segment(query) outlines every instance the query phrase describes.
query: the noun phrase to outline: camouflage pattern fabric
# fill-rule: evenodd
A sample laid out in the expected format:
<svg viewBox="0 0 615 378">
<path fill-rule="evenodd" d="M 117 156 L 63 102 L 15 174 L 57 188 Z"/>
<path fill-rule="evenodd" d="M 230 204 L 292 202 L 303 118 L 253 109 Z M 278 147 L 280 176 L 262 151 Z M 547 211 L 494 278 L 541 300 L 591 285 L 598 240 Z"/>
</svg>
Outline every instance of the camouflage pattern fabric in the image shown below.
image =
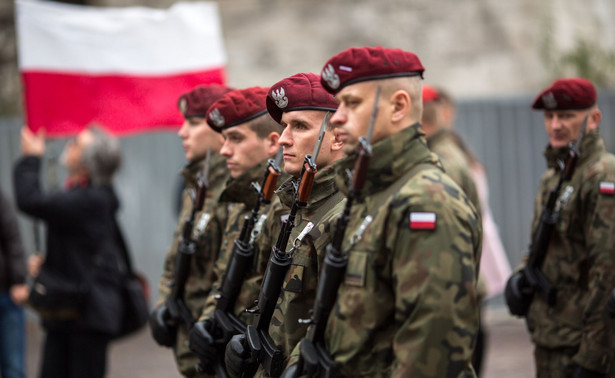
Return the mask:
<svg viewBox="0 0 615 378">
<path fill-rule="evenodd" d="M 344 197 L 339 195 L 335 182 L 335 170 L 333 165 L 319 170 L 316 174 L 311 194 L 306 207 L 299 209 L 289 240 L 287 251 L 292 247 L 293 242 L 313 219 L 316 223 L 310 232 L 297 244 L 292 256 L 291 266 L 285 278 L 280 296 L 269 327 L 269 333 L 273 341 L 286 357 L 305 334 L 308 326 L 299 323 L 298 319 L 308 319 L 313 306 L 320 267 L 324 258 L 326 245 L 330 242 L 332 224 L 344 207 Z M 265 270 L 272 250 L 276 242 L 281 229 L 281 216 L 287 214 L 294 200 L 294 188 L 295 178 L 290 178 L 275 191 L 284 207 L 283 211 L 271 211 L 262 233 L 256 239 L 259 253 L 258 264 L 261 277 Z M 245 283 L 242 289 L 253 293 L 252 302 L 257 299 L 260 292 L 260 282 L 253 281 L 252 286 L 258 284 L 258 290 L 250 290 Z M 264 376 L 265 373 L 261 366 L 255 376 Z"/>
<path fill-rule="evenodd" d="M 214 154 L 210 160 L 207 196 L 202 210 L 196 213 L 194 234 L 198 240 L 195 254 L 192 258 L 189 276 L 186 282 L 184 300 L 196 320 L 202 313 L 206 298 L 212 287 L 213 266 L 220 248 L 223 227 L 226 223 L 227 213 L 226 207 L 218 205 L 218 199 L 223 187 L 229 176 L 225 160 L 218 154 Z M 165 258 L 162 275 L 159 286 L 159 294 L 157 306 L 164 302 L 172 291 L 179 241 L 185 221 L 191 213 L 193 204 L 189 191 L 195 189 L 197 173 L 203 170 L 204 159 L 186 166 L 181 172 L 184 177 L 186 188 L 182 194 L 182 207 L 172 243 Z M 177 341 L 174 351 L 178 369 L 182 375 L 190 377 L 203 375 L 197 373 L 195 369 L 199 361 L 197 357 L 188 349 L 188 336 L 184 327 L 178 327 Z M 205 220 L 209 215 L 210 219 L 204 230 L 199 225 L 199 221 Z"/>
<path fill-rule="evenodd" d="M 363 196 L 363 201 L 354 205 L 343 249 L 350 256 L 345 279 L 338 292 L 338 299 L 329 320 L 325 336 L 327 350 L 341 366 L 341 375 L 349 377 L 456 377 L 475 376 L 470 361 L 477 334 L 479 309 L 476 287 L 482 235 L 480 214 L 456 183 L 442 171 L 436 156 L 429 151 L 418 123 L 375 144 Z M 418 213 L 435 215 L 435 222 L 431 228 L 429 223 L 417 224 L 414 217 Z M 344 169 L 351 167 L 340 165 L 337 181 L 341 191 L 346 192 Z M 395 194 L 390 196 L 386 189 L 398 180 L 403 180 Z M 374 217 L 371 222 L 364 221 L 369 215 Z"/>
<path fill-rule="evenodd" d="M 556 229 L 551 239 L 542 269 L 544 274 L 557 290 L 556 303 L 550 308 L 540 295 L 535 295 L 529 310 L 527 321 L 533 342 L 539 347 L 551 349 L 566 348 L 575 348 L 576 352 L 572 357 L 571 362 L 593 371 L 605 373 L 613 360 L 614 340 L 610 333 L 604 308 L 608 295 L 615 285 L 615 196 L 608 186 L 615 182 L 615 156 L 606 152 L 603 141 L 598 130 L 586 133 L 580 149 L 580 156 L 573 178 L 564 184 L 556 205 L 557 217 Z M 542 177 L 535 205 L 532 235 L 536 232 L 540 216 L 550 191 L 555 187 L 560 175 L 556 160 L 566 156 L 567 148 L 555 149 L 548 147 L 545 154 L 549 168 Z M 542 361 L 536 360 L 537 366 L 542 365 Z"/>
<path fill-rule="evenodd" d="M 230 180 L 220 196 L 220 204 L 228 207 L 228 219 L 224 231 L 219 256 L 214 265 L 213 287 L 217 289 L 221 287 L 226 269 L 232 255 L 234 242 L 239 236 L 244 223 L 244 217 L 251 215 L 252 210 L 256 204 L 257 194 L 251 187 L 252 182 L 262 183 L 267 165 L 267 161 L 263 161 L 236 179 Z M 254 293 L 243 291 L 239 295 L 235 308 L 235 314 L 245 322 L 251 321 L 252 316 L 243 310 L 253 306 L 254 295 L 258 296 L 258 290 Z M 207 298 L 204 310 L 199 320 L 201 321 L 212 318 L 215 308 L 218 291 L 213 289 Z M 270 204 L 261 204 L 259 212 L 259 222 L 264 222 L 270 210 L 274 213 L 281 210 L 282 206 L 278 198 L 274 196 Z M 248 274 L 246 281 L 250 282 L 255 281 L 256 285 L 248 285 L 248 287 L 260 287 L 261 276 L 254 267 Z M 288 178 L 288 174 L 283 174 L 278 178 L 279 182 Z"/>
</svg>

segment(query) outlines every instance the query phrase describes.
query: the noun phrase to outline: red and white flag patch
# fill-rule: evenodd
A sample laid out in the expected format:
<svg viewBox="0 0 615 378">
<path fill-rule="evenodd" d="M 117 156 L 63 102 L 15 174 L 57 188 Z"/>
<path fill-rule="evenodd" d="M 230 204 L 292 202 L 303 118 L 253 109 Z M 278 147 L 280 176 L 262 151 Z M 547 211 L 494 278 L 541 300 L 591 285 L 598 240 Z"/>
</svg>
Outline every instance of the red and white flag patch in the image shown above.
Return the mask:
<svg viewBox="0 0 615 378">
<path fill-rule="evenodd" d="M 434 230 L 436 226 L 436 214 L 432 212 L 411 212 L 410 215 L 410 229 L 417 230 Z"/>
<path fill-rule="evenodd" d="M 615 183 L 613 182 L 600 182 L 600 193 L 605 194 L 615 194 Z"/>
</svg>

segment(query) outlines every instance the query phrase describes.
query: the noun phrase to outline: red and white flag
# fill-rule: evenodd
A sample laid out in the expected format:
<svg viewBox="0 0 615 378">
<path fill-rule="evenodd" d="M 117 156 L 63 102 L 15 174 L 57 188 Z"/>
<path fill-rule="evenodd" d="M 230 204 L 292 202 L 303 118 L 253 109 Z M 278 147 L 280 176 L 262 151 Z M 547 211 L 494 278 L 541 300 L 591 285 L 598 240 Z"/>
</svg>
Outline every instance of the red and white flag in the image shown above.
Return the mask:
<svg viewBox="0 0 615 378">
<path fill-rule="evenodd" d="M 183 122 L 176 103 L 179 96 L 200 84 L 213 83 L 225 83 L 226 54 L 224 49 L 217 5 L 213 2 L 178 3 L 166 10 L 141 7 L 111 8 L 80 6 L 46 1 L 16 0 L 16 25 L 18 45 L 18 58 L 23 84 L 27 123 L 32 130 L 45 129 L 47 135 L 59 137 L 75 134 L 90 123 L 98 123 L 117 135 L 125 135 L 157 129 L 176 128 Z"/>
<path fill-rule="evenodd" d="M 615 183 L 613 182 L 600 182 L 600 193 L 605 194 L 615 194 Z"/>
<path fill-rule="evenodd" d="M 436 226 L 436 214 L 432 212 L 411 212 L 409 217 L 410 225 L 410 229 L 417 230 L 434 230 Z"/>
</svg>

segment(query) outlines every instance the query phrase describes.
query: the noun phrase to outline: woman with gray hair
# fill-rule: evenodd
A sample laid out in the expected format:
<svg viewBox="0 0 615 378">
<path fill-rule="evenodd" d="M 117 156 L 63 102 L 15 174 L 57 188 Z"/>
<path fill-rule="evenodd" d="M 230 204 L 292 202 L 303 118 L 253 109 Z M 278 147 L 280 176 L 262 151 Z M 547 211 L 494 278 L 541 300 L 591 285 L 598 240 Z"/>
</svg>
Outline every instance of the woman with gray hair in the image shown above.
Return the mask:
<svg viewBox="0 0 615 378">
<path fill-rule="evenodd" d="M 81 288 L 79 296 L 61 302 L 78 303 L 68 309 L 65 305 L 39 312 L 46 332 L 40 376 L 44 378 L 51 377 L 101 377 L 105 376 L 107 348 L 110 341 L 119 330 L 122 312 L 120 284 L 122 275 L 121 243 L 115 216 L 119 206 L 119 201 L 111 185 L 113 176 L 121 163 L 121 153 L 118 141 L 110 136 L 101 127 L 89 126 L 67 143 L 61 159 L 68 172 L 66 190 L 49 194 L 43 191 L 39 181 L 41 158 L 45 151 L 45 141 L 42 133 L 34 134 L 25 126 L 21 133 L 21 148 L 22 156 L 16 163 L 14 170 L 15 195 L 19 209 L 30 216 L 43 220 L 47 227 L 46 255 L 40 271 L 53 271 L 76 288 Z"/>
</svg>

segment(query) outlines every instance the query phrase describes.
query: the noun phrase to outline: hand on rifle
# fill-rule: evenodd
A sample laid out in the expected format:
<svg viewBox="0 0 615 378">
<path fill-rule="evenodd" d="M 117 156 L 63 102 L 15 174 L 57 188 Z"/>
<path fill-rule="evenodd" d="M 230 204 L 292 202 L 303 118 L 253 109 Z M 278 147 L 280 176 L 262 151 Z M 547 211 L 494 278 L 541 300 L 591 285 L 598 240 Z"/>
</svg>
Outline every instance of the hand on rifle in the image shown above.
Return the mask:
<svg viewBox="0 0 615 378">
<path fill-rule="evenodd" d="M 189 347 L 199 358 L 203 366 L 207 369 L 215 363 L 217 359 L 217 352 L 215 346 L 215 341 L 211 333 L 213 326 L 210 320 L 203 320 L 195 323 L 189 334 Z"/>
<path fill-rule="evenodd" d="M 253 365 L 255 364 L 250 355 L 250 350 L 247 346 L 245 334 L 239 334 L 232 337 L 226 347 L 225 356 L 225 363 L 228 371 L 231 376 L 236 377 L 241 376 L 243 372 L 253 370 Z"/>
<path fill-rule="evenodd" d="M 526 278 L 523 269 L 513 274 L 508 280 L 505 289 L 505 300 L 511 314 L 517 316 L 524 317 L 527 313 L 531 299 L 530 287 Z"/>
<path fill-rule="evenodd" d="M 166 305 L 162 304 L 154 309 L 150 315 L 149 319 L 149 323 L 153 339 L 161 346 L 171 347 L 175 344 L 176 338 L 176 329 L 170 323 L 170 315 Z"/>
</svg>

